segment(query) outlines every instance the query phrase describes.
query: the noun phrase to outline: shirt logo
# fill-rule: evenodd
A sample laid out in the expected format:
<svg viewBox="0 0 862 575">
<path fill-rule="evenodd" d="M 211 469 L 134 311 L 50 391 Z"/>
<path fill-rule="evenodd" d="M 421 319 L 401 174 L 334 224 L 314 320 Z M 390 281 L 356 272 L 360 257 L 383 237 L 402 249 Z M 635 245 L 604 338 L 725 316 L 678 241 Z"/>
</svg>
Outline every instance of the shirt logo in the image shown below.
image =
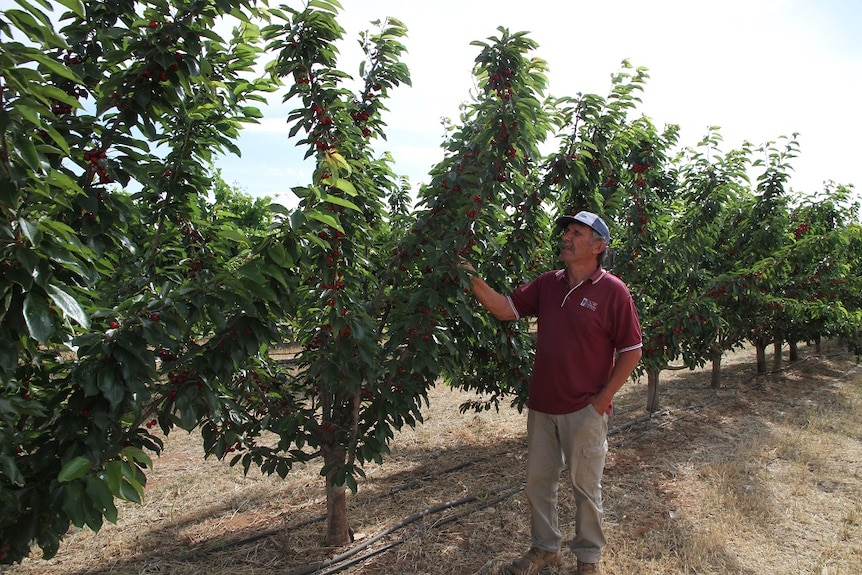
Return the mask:
<svg viewBox="0 0 862 575">
<path fill-rule="evenodd" d="M 592 311 L 596 311 L 598 306 L 598 304 L 597 303 L 592 301 L 585 297 L 580 303 L 581 306 L 591 310 Z"/>
</svg>

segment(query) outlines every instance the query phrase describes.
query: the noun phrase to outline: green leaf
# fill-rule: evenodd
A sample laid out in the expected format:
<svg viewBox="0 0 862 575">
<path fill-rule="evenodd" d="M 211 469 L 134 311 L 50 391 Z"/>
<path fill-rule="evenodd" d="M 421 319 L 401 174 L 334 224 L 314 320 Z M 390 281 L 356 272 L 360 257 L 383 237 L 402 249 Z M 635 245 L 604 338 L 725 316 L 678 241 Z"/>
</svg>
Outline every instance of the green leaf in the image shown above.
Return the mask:
<svg viewBox="0 0 862 575">
<path fill-rule="evenodd" d="M 91 466 L 91 462 L 87 457 L 79 456 L 72 459 L 65 464 L 58 475 L 58 481 L 63 482 L 68 482 L 80 478 L 87 474 Z"/>
<path fill-rule="evenodd" d="M 133 446 L 125 447 L 122 452 L 125 457 L 131 461 L 143 464 L 145 467 L 152 468 L 152 461 L 150 457 L 139 448 Z"/>
<path fill-rule="evenodd" d="M 83 527 L 87 520 L 87 515 L 85 507 L 85 498 L 84 487 L 81 483 L 77 482 L 68 485 L 63 491 L 63 501 L 62 508 L 73 524 L 78 527 Z"/>
<path fill-rule="evenodd" d="M 54 34 L 45 15 L 39 11 L 28 6 L 32 10 L 32 14 L 16 9 L 9 9 L 4 11 L 4 16 L 15 25 L 19 29 L 35 39 L 39 39 L 42 42 L 57 47 L 63 47 L 64 42 L 60 37 Z M 33 16 L 37 16 L 41 23 Z"/>
<path fill-rule="evenodd" d="M 129 502 L 140 504 L 142 502 L 143 492 L 143 487 L 135 480 L 129 478 L 127 474 L 120 484 L 119 494 L 118 497 Z"/>
<path fill-rule="evenodd" d="M 352 474 L 348 473 L 345 478 L 345 482 L 347 486 L 351 491 L 354 495 L 358 489 L 358 485 L 356 479 Z"/>
<path fill-rule="evenodd" d="M 115 461 L 110 461 L 105 464 L 105 471 L 107 474 L 107 485 L 113 495 L 117 497 L 121 497 L 121 486 L 123 482 L 122 473 L 122 463 L 119 461 L 113 460 Z"/>
<path fill-rule="evenodd" d="M 13 457 L 6 455 L 0 455 L 0 472 L 7 476 L 14 485 L 21 486 L 25 486 L 25 479 L 23 475 L 20 471 Z"/>
<path fill-rule="evenodd" d="M 57 61 L 51 56 L 42 53 L 38 53 L 33 55 L 35 60 L 49 69 L 53 73 L 77 83 L 83 83 L 81 79 L 71 70 Z"/>
<path fill-rule="evenodd" d="M 357 196 L 358 193 L 354 185 L 348 179 L 329 177 L 322 180 L 322 183 L 333 186 L 351 196 Z"/>
<path fill-rule="evenodd" d="M 113 366 L 105 366 L 98 370 L 97 379 L 99 388 L 105 397 L 110 403 L 112 407 L 117 407 L 124 400 L 125 392 L 123 386 L 117 383 Z"/>
<path fill-rule="evenodd" d="M 38 227 L 38 226 L 27 220 L 22 218 L 21 217 L 18 221 L 21 230 L 24 235 L 30 242 L 33 247 L 38 247 L 41 242 L 42 236 L 41 232 Z"/>
<path fill-rule="evenodd" d="M 51 170 L 46 177 L 45 182 L 50 185 L 66 190 L 71 193 L 82 191 L 80 187 L 72 178 L 66 174 L 55 170 Z"/>
<path fill-rule="evenodd" d="M 39 155 L 32 138 L 16 138 L 13 139 L 15 144 L 21 157 L 30 169 L 35 172 L 41 172 L 41 165 Z"/>
<path fill-rule="evenodd" d="M 54 323 L 50 316 L 51 312 L 47 300 L 38 293 L 31 291 L 25 296 L 24 309 L 25 322 L 32 337 L 42 344 L 47 343 L 55 331 Z"/>
<path fill-rule="evenodd" d="M 272 213 L 276 214 L 280 214 L 289 215 L 293 211 L 289 208 L 281 204 L 276 203 L 272 203 L 267 207 Z M 299 189 L 298 187 L 294 189 Z"/>
<path fill-rule="evenodd" d="M 85 13 L 83 5 L 79 0 L 55 0 L 60 4 L 67 8 L 82 19 L 86 18 L 85 17 Z"/>
<path fill-rule="evenodd" d="M 266 252 L 272 260 L 278 265 L 282 267 L 290 267 L 294 265 L 294 263 L 281 243 L 273 243 Z"/>
<path fill-rule="evenodd" d="M 49 284 L 46 289 L 53 302 L 62 310 L 64 314 L 72 318 L 83 327 L 90 328 L 90 323 L 89 316 L 77 300 L 72 296 L 55 285 Z"/>
<path fill-rule="evenodd" d="M 344 207 L 361 213 L 361 209 L 354 203 L 340 197 L 327 195 L 323 199 L 324 201 Z"/>
<path fill-rule="evenodd" d="M 106 519 L 112 523 L 116 523 L 118 513 L 113 501 L 113 496 L 105 479 L 101 477 L 91 477 L 87 479 L 86 492 L 96 508 L 102 510 Z"/>
<path fill-rule="evenodd" d="M 44 106 L 34 99 L 24 99 L 22 98 L 12 104 L 12 107 L 25 119 L 38 128 L 42 128 L 43 125 L 39 115 L 44 112 Z"/>
<path fill-rule="evenodd" d="M 320 0 L 310 0 L 308 4 L 309 7 L 318 8 L 318 9 L 333 13 L 337 13 L 341 7 L 339 3 L 335 0 L 330 0 L 326 1 Z"/>
<path fill-rule="evenodd" d="M 336 218 L 331 215 L 316 211 L 310 211 L 305 214 L 306 218 L 318 221 L 327 225 L 335 229 L 343 232 L 343 229 L 339 222 Z"/>
<path fill-rule="evenodd" d="M 244 114 L 249 117 L 254 118 L 263 118 L 264 114 L 256 107 L 247 106 L 242 108 Z"/>
</svg>

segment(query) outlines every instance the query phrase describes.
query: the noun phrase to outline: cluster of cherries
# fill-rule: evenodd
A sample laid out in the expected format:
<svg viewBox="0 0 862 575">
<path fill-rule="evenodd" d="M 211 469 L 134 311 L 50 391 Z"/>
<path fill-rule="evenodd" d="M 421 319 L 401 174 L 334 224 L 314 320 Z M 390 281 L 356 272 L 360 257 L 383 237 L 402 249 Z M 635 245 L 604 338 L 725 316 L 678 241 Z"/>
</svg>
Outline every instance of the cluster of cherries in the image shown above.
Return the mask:
<svg viewBox="0 0 862 575">
<path fill-rule="evenodd" d="M 152 82 L 161 83 L 169 81 L 171 78 L 171 74 L 179 71 L 179 63 L 183 61 L 184 56 L 178 52 L 173 55 L 175 62 L 170 64 L 167 68 L 156 68 L 151 65 L 151 67 L 146 69 L 138 76 L 136 80 L 138 84 L 143 84 L 147 82 Z"/>
<path fill-rule="evenodd" d="M 513 70 L 509 67 L 505 67 L 499 72 L 494 74 L 489 77 L 489 84 L 491 88 L 495 90 L 498 97 L 504 100 L 509 100 L 512 96 L 511 83 L 510 79 L 513 74 Z"/>
<path fill-rule="evenodd" d="M 636 164 L 633 166 L 633 170 L 637 176 L 635 182 L 639 186 L 645 186 L 646 182 L 644 175 L 649 169 L 652 166 L 649 164 Z"/>
<path fill-rule="evenodd" d="M 107 152 L 103 149 L 91 149 L 93 150 L 84 151 L 83 156 L 84 162 L 89 163 L 91 168 L 99 178 L 99 184 L 107 184 L 114 183 L 114 178 L 109 175 L 106 167 L 103 162 L 107 157 Z"/>
</svg>

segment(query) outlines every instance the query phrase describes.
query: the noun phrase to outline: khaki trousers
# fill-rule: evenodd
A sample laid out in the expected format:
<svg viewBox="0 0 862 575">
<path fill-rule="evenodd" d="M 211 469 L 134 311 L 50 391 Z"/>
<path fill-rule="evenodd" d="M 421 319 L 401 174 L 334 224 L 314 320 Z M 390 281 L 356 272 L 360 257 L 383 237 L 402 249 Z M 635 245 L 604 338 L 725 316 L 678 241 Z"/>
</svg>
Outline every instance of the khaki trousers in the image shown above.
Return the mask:
<svg viewBox="0 0 862 575">
<path fill-rule="evenodd" d="M 602 527 L 603 515 L 601 483 L 608 447 L 607 442 L 608 416 L 599 413 L 589 405 L 580 411 L 562 415 L 552 415 L 530 410 L 528 414 L 528 450 L 526 494 L 531 506 L 531 524 L 532 546 L 551 551 L 559 550 L 562 544 L 557 505 L 561 471 L 567 467 L 576 505 L 574 538 L 569 543 L 570 548 L 580 561 L 591 563 L 599 562 L 606 542 Z"/>
</svg>

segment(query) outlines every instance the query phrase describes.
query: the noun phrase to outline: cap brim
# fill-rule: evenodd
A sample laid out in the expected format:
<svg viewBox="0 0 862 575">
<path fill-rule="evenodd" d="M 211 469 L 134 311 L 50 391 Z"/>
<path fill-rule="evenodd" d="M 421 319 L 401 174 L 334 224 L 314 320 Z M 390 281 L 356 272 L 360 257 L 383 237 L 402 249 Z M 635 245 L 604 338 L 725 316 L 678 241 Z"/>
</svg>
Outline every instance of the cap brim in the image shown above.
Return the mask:
<svg viewBox="0 0 862 575">
<path fill-rule="evenodd" d="M 572 216 L 568 215 L 557 217 L 556 221 L 556 225 L 561 228 L 565 228 L 571 223 L 579 223 L 584 224 Z"/>
</svg>

